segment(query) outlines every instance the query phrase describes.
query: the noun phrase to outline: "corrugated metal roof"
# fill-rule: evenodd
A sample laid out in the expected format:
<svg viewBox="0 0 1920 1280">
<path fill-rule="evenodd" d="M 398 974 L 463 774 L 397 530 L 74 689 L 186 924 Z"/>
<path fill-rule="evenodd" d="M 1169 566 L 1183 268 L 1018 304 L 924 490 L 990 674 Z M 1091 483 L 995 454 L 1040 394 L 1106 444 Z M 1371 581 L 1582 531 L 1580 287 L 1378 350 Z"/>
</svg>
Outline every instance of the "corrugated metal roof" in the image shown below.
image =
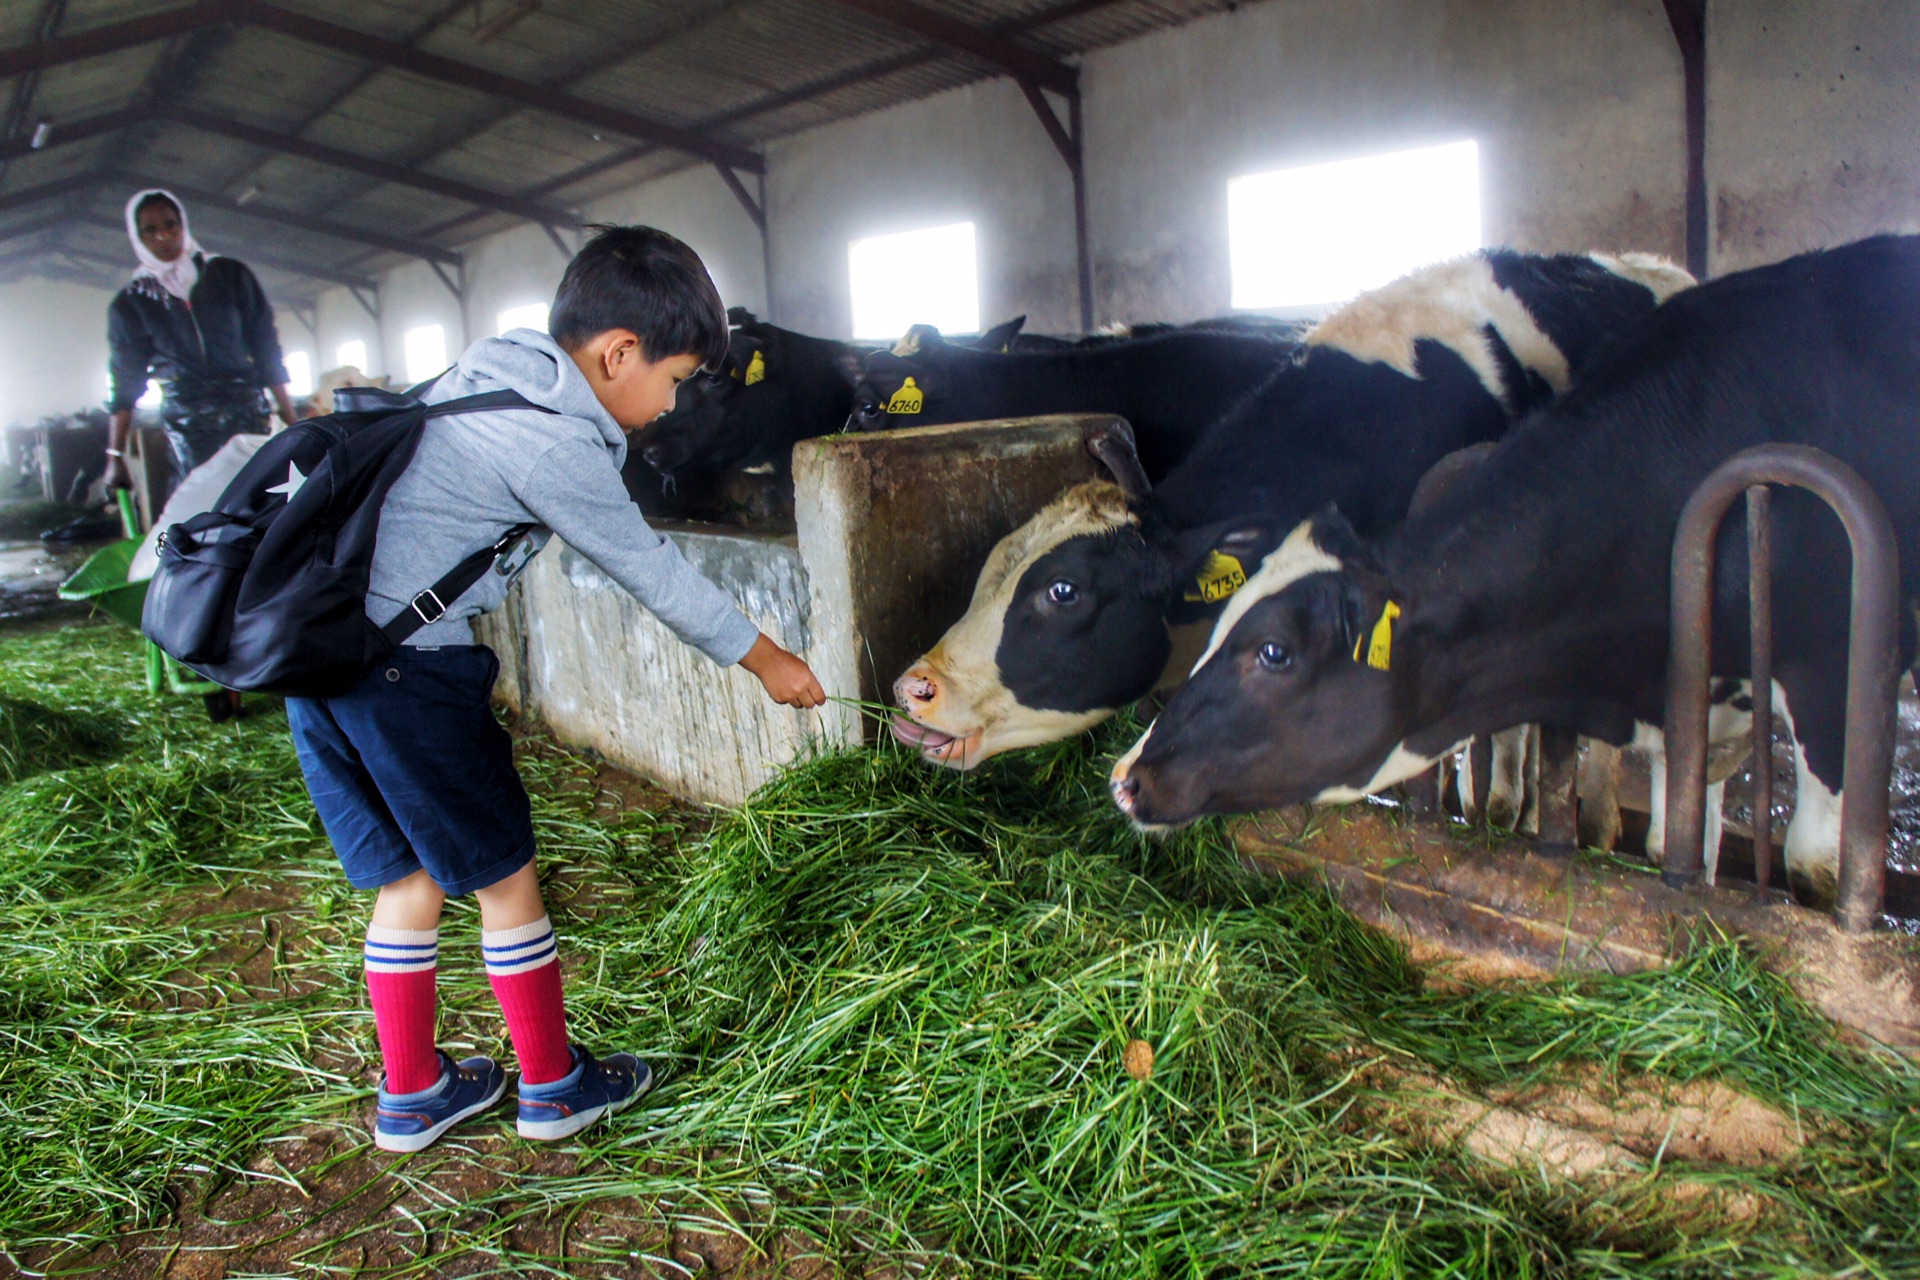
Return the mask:
<svg viewBox="0 0 1920 1280">
<path fill-rule="evenodd" d="M 129 254 L 118 228 L 132 173 L 148 174 L 237 203 L 237 210 L 189 200 L 196 232 L 208 245 L 253 257 L 276 296 L 310 300 L 326 283 L 264 262 L 304 263 L 323 273 L 366 278 L 403 258 L 365 237 L 400 237 L 452 248 L 520 220 L 518 216 L 167 118 L 180 107 L 421 174 L 561 209 L 704 159 L 594 123 L 270 28 L 250 0 L 235 0 L 240 20 L 0 79 L 0 142 L 0 279 L 52 264 L 116 285 L 124 276 L 104 264 Z M 833 0 L 277 0 L 282 10 L 741 148 L 1004 73 L 1000 67 Z M 1059 60 L 1232 7 L 1234 0 L 908 0 L 914 6 Z M 31 47 L 49 26 L 57 40 L 182 10 L 177 0 L 17 0 L 0 6 L 0 55 Z M 276 210 L 332 224 L 338 236 L 269 219 Z M 24 149 L 39 121 L 53 127 L 46 150 Z M 97 117 L 114 126 L 78 138 Z M 44 199 L 33 195 L 44 184 L 66 184 Z"/>
</svg>

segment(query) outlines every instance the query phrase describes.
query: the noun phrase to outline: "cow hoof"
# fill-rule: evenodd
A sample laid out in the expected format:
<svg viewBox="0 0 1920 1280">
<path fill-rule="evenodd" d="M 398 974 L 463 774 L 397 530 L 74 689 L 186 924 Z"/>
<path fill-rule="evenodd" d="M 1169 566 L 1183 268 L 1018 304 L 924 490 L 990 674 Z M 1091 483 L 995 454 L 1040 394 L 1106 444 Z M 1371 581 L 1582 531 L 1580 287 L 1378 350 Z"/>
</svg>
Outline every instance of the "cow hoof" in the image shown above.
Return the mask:
<svg viewBox="0 0 1920 1280">
<path fill-rule="evenodd" d="M 1789 883 L 1794 897 L 1801 905 L 1824 912 L 1833 910 L 1837 902 L 1838 888 L 1834 871 L 1829 868 L 1822 867 L 1813 869 L 1795 868 L 1789 870 Z"/>
</svg>

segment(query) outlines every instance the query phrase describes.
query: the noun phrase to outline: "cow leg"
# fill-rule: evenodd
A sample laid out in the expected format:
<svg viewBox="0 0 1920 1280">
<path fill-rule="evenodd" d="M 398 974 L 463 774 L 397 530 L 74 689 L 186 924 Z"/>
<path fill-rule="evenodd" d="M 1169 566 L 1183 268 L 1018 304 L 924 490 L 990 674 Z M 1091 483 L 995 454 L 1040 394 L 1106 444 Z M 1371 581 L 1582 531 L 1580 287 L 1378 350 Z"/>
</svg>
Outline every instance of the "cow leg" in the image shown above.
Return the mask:
<svg viewBox="0 0 1920 1280">
<path fill-rule="evenodd" d="M 1527 774 L 1530 726 L 1522 725 L 1492 734 L 1490 756 L 1490 778 L 1484 816 L 1489 825 L 1517 831 L 1522 823 L 1527 795 Z"/>
<path fill-rule="evenodd" d="M 1814 771 L 1809 758 L 1808 739 L 1817 734 L 1818 714 L 1794 715 L 1794 691 L 1783 681 L 1776 691 L 1775 710 L 1793 741 L 1796 790 L 1794 812 L 1789 822 L 1783 852 L 1791 891 L 1803 902 L 1823 909 L 1831 907 L 1837 899 L 1842 803 L 1841 789 L 1828 787 Z M 1843 706 L 1844 691 L 1801 689 L 1799 702 L 1819 708 L 1823 695 L 1837 707 Z M 1830 756 L 1834 762 L 1833 774 L 1838 783 L 1844 748 L 1837 752 L 1816 753 Z"/>
<path fill-rule="evenodd" d="M 1458 778 L 1461 815 L 1468 823 L 1477 824 L 1485 818 L 1483 802 L 1489 791 L 1492 773 L 1492 746 L 1488 739 L 1477 737 L 1470 741 L 1464 753 L 1465 759 Z"/>
<path fill-rule="evenodd" d="M 1621 819 L 1617 793 L 1621 749 L 1608 743 L 1589 738 L 1580 762 L 1578 778 L 1579 812 L 1578 838 L 1582 847 L 1611 851 L 1617 843 L 1621 832 Z"/>
<path fill-rule="evenodd" d="M 1667 773 L 1663 734 L 1650 726 L 1641 725 L 1636 737 L 1636 745 L 1646 753 L 1649 763 L 1650 791 L 1650 823 L 1646 847 L 1649 858 L 1657 864 L 1664 860 Z M 1703 874 L 1709 884 L 1714 882 L 1723 824 L 1724 779 L 1709 782 L 1706 788 L 1703 827 Z"/>
</svg>

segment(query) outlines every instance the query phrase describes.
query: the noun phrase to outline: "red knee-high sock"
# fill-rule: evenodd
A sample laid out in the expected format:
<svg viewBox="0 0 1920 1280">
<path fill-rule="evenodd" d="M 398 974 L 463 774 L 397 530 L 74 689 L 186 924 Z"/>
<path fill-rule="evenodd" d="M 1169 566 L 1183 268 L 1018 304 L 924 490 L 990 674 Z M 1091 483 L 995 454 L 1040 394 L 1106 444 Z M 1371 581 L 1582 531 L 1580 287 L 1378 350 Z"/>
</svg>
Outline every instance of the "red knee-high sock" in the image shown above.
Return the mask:
<svg viewBox="0 0 1920 1280">
<path fill-rule="evenodd" d="M 440 1078 L 440 1065 L 435 1045 L 437 930 L 408 930 L 369 925 L 365 947 L 366 974 L 385 1071 L 385 1087 L 390 1094 L 411 1094 L 432 1087 Z"/>
<path fill-rule="evenodd" d="M 483 953 L 490 983 L 502 1010 L 520 1064 L 522 1083 L 541 1084 L 559 1080 L 572 1071 L 572 1056 L 567 1038 L 556 944 L 548 918 L 544 916 L 535 922 L 512 929 L 482 932 Z"/>
</svg>

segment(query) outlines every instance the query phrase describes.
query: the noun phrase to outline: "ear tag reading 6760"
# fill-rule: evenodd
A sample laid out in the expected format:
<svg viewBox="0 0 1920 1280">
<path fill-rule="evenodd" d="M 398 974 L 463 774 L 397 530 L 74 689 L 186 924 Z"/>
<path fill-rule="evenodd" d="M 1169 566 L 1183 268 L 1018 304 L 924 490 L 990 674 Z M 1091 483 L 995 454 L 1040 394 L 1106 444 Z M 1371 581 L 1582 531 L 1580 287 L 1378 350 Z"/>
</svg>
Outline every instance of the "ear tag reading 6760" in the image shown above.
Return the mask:
<svg viewBox="0 0 1920 1280">
<path fill-rule="evenodd" d="M 1369 636 L 1357 641 L 1353 656 L 1355 663 L 1364 660 L 1368 666 L 1383 671 L 1390 671 L 1393 621 L 1402 614 L 1396 602 L 1387 601 Z"/>
<path fill-rule="evenodd" d="M 918 414 L 923 410 L 924 394 L 917 386 L 913 377 L 909 376 L 905 380 L 901 388 L 894 393 L 887 406 L 887 412 L 891 414 L 909 415 Z"/>
<path fill-rule="evenodd" d="M 1185 592 L 1183 598 L 1191 602 L 1217 603 L 1228 598 L 1240 589 L 1247 580 L 1242 564 L 1238 559 L 1213 549 L 1196 577 L 1194 585 Z"/>
<path fill-rule="evenodd" d="M 743 380 L 744 385 L 751 386 L 763 381 L 766 375 L 763 354 L 756 349 L 745 372 Z"/>
</svg>

